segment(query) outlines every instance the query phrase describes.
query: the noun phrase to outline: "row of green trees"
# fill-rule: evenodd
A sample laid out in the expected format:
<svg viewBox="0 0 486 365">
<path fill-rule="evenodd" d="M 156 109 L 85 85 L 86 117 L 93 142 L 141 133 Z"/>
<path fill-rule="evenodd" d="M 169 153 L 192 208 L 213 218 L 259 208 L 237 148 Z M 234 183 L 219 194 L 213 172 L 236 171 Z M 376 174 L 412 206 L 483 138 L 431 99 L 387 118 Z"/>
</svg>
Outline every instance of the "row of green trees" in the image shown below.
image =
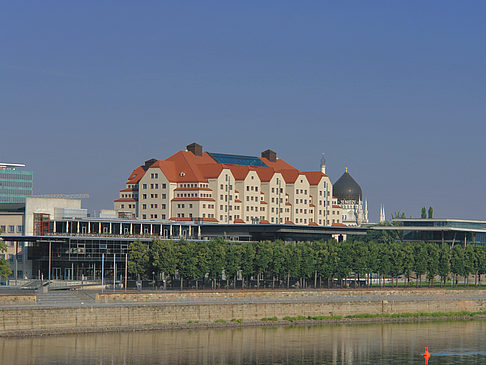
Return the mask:
<svg viewBox="0 0 486 365">
<path fill-rule="evenodd" d="M 464 248 L 458 244 L 451 248 L 447 244 L 394 242 L 384 243 L 357 241 L 338 242 L 334 241 L 320 241 L 303 243 L 265 242 L 231 243 L 218 239 L 205 242 L 179 241 L 153 241 L 150 247 L 139 241 L 131 243 L 128 266 L 129 272 L 139 279 L 151 279 L 153 274 L 165 278 L 174 285 L 176 273 L 180 279 L 178 283 L 181 287 L 191 281 L 192 286 L 229 287 L 269 286 L 330 287 L 337 285 L 370 286 L 374 284 L 384 285 L 386 277 L 394 285 L 398 285 L 398 276 L 404 277 L 409 285 L 422 286 L 424 280 L 429 285 L 433 284 L 435 278 L 440 278 L 441 287 L 449 281 L 456 286 L 460 277 L 466 286 L 473 275 L 475 285 L 479 285 L 481 276 L 486 272 L 486 248 L 472 244 Z"/>
</svg>

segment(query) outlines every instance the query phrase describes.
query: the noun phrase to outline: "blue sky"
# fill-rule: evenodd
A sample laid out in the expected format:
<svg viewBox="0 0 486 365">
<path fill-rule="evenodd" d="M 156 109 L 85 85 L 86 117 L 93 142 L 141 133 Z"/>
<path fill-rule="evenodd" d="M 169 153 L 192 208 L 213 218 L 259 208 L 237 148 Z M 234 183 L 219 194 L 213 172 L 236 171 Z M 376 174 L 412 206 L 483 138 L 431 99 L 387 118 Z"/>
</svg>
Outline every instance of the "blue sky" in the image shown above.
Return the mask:
<svg viewBox="0 0 486 365">
<path fill-rule="evenodd" d="M 110 208 L 132 169 L 151 157 L 163 159 L 193 142 L 201 143 L 206 151 L 256 155 L 268 148 L 301 170 L 318 170 L 321 153 L 326 152 L 328 173 L 335 182 L 347 168 L 362 187 L 369 204 L 371 219 L 377 219 L 380 204 L 385 204 L 387 213 L 403 211 L 409 216 L 417 216 L 422 206 L 434 206 L 435 216 L 486 219 L 484 135 L 486 115 L 486 3 L 482 1 L 441 1 L 267 1 L 230 2 L 226 1 L 135 2 L 121 1 L 21 1 L 0 3 L 0 119 L 1 131 L 0 160 L 26 163 L 35 173 L 35 193 L 88 193 L 92 196 L 82 204 L 91 210 Z"/>
</svg>

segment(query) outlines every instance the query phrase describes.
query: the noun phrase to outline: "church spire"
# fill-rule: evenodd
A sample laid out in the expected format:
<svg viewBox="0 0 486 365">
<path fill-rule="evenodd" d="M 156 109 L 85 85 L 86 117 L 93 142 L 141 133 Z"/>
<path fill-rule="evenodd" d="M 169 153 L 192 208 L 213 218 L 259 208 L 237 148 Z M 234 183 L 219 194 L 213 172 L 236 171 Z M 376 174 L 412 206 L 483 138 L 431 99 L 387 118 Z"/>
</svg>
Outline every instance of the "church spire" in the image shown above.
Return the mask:
<svg viewBox="0 0 486 365">
<path fill-rule="evenodd" d="M 385 209 L 383 204 L 382 203 L 380 210 L 380 223 L 382 223 L 386 221 Z"/>
</svg>

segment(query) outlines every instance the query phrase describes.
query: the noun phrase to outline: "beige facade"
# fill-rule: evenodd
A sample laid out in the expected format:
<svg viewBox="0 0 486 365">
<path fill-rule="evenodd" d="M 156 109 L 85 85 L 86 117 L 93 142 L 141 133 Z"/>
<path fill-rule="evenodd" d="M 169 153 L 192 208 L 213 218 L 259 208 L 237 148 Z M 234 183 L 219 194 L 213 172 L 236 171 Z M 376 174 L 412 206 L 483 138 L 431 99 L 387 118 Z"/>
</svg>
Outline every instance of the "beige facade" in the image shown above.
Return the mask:
<svg viewBox="0 0 486 365">
<path fill-rule="evenodd" d="M 278 158 L 273 151 L 265 151 L 260 158 L 244 156 L 222 155 L 231 163 L 218 161 L 219 154 L 202 153 L 202 146 L 194 144 L 189 146 L 186 151 L 180 151 L 165 160 L 150 160 L 133 171 L 119 197 L 114 203 L 114 208 L 119 217 L 133 216 L 142 219 L 198 220 L 209 223 L 272 224 L 327 225 L 340 224 L 340 214 L 335 214 L 338 209 L 332 205 L 332 185 L 328 176 L 321 171 L 302 172 Z"/>
</svg>

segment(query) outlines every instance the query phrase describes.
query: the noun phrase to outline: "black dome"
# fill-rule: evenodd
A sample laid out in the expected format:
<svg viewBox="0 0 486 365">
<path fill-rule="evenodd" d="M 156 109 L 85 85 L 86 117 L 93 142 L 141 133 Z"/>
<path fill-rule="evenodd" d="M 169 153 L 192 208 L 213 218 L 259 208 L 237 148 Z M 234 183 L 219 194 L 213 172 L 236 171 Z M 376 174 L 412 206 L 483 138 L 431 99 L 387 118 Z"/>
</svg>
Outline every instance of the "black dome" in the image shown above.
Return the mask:
<svg viewBox="0 0 486 365">
<path fill-rule="evenodd" d="M 360 186 L 351 176 L 346 169 L 345 173 L 339 178 L 333 186 L 333 194 L 339 201 L 346 200 L 352 200 L 357 201 L 362 200 L 362 191 Z"/>
</svg>

